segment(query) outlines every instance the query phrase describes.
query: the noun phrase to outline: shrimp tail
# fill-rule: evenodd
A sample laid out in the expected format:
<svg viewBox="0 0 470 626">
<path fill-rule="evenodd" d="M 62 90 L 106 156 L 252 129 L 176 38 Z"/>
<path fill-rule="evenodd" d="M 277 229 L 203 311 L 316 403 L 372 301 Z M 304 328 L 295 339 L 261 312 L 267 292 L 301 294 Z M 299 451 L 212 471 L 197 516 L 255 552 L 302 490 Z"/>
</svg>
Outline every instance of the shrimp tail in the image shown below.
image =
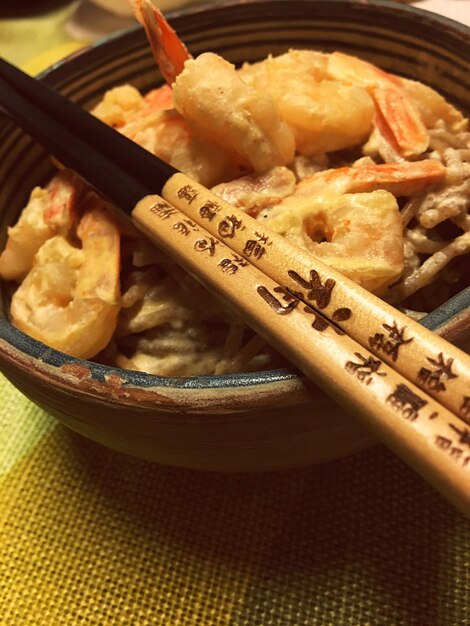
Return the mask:
<svg viewBox="0 0 470 626">
<path fill-rule="evenodd" d="M 177 34 L 164 17 L 161 11 L 154 6 L 150 0 L 131 0 L 137 20 L 143 25 L 155 60 L 165 81 L 171 86 L 182 71 L 185 63 L 188 59 L 192 58 L 186 47 Z"/>
<path fill-rule="evenodd" d="M 405 92 L 400 78 L 384 71 L 367 61 L 339 52 L 335 52 L 330 55 L 328 63 L 328 73 L 330 78 L 361 86 L 367 89 L 374 101 L 377 113 L 375 123 L 378 130 L 385 140 L 400 158 L 416 157 L 422 154 L 427 150 L 429 143 L 429 138 L 425 127 L 414 105 Z"/>
<path fill-rule="evenodd" d="M 423 154 L 429 146 L 429 136 L 412 103 L 405 97 L 401 91 L 395 88 L 377 87 L 373 91 L 373 95 L 377 108 L 376 125 L 381 134 L 398 153 L 406 158 L 413 157 Z"/>
</svg>

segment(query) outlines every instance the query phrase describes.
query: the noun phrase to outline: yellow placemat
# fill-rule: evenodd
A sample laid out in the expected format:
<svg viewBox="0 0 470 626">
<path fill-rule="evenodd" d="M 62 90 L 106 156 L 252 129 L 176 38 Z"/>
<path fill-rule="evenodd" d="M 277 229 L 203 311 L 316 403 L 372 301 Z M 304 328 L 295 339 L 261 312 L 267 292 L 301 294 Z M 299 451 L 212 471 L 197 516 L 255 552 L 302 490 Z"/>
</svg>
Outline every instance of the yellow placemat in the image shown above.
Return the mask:
<svg viewBox="0 0 470 626">
<path fill-rule="evenodd" d="M 61 7 L 53 11 L 31 16 L 6 19 L 0 19 L 0 49 L 2 56 L 34 75 L 40 72 L 58 60 L 86 45 L 87 41 L 76 41 L 72 40 L 65 29 L 65 25 L 75 8 L 75 2 Z"/>
<path fill-rule="evenodd" d="M 116 453 L 66 430 L 24 398 L 4 379 L 0 379 L 2 406 L 0 414 L 0 458 L 7 458 L 0 481 L 0 625 L 5 626 L 310 626 L 461 626 L 469 623 L 469 523 L 384 448 L 379 447 L 341 461 L 302 470 L 252 475 L 229 475 L 163 467 Z"/>
<path fill-rule="evenodd" d="M 116 453 L 64 429 L 50 416 L 28 401 L 0 374 L 0 626 L 464 626 L 470 623 L 470 530 L 468 522 L 382 446 L 330 464 L 301 470 L 255 475 L 227 475 L 163 467 Z M 0 20 L 0 52 L 35 73 L 70 49 L 71 44 L 62 30 L 67 8 L 23 23 L 15 35 Z M 14 43 L 21 29 L 21 38 L 29 31 L 28 48 L 19 52 Z"/>
</svg>

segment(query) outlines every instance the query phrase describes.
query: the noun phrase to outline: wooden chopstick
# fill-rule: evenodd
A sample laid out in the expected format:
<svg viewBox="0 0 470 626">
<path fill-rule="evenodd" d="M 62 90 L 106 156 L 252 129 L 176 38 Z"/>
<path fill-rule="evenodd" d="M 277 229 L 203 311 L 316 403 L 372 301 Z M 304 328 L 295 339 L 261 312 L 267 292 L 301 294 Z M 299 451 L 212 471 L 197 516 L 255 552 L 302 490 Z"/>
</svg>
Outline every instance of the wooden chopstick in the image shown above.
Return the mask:
<svg viewBox="0 0 470 626">
<path fill-rule="evenodd" d="M 284 287 L 294 292 L 305 302 L 330 319 L 358 342 L 450 409 L 470 422 L 469 396 L 470 360 L 465 353 L 336 271 L 275 233 L 268 233 L 262 224 L 210 192 L 122 135 L 117 133 L 63 97 L 0 58 L 0 78 L 63 124 L 71 136 L 64 143 L 73 142 L 78 137 L 90 144 L 93 154 L 96 146 L 126 173 L 152 192 L 159 193 L 215 236 L 220 237 L 226 232 L 225 243 Z M 79 164 L 84 159 L 77 153 L 77 158 L 66 163 L 73 169 L 82 168 L 82 176 L 131 216 L 141 190 L 133 194 L 132 185 L 122 181 L 117 185 L 112 173 L 108 174 L 101 165 L 90 162 Z M 46 126 L 42 138 L 36 133 L 38 140 L 45 144 L 53 134 Z M 69 146 L 59 145 L 55 149 L 62 154 Z M 10 111 L 20 123 L 18 110 Z M 59 160 L 66 162 L 66 157 L 55 154 Z"/>
<path fill-rule="evenodd" d="M 311 300 L 318 308 L 312 308 L 307 294 L 286 287 L 285 281 L 274 280 L 244 257 L 238 245 L 232 245 L 234 237 L 225 237 L 234 208 L 181 174 L 161 174 L 159 161 L 154 159 L 161 178 L 167 179 L 162 191 L 171 200 L 152 194 L 150 181 L 139 178 L 139 163 L 128 164 L 119 149 L 131 142 L 122 143 L 120 135 L 93 119 L 107 131 L 105 150 L 103 146 L 103 133 L 90 135 L 81 128 L 81 120 L 86 116 L 88 129 L 90 116 L 69 103 L 66 120 L 54 110 L 49 116 L 47 101 L 36 107 L 33 87 L 26 96 L 2 75 L 0 85 L 0 105 L 67 166 L 71 167 L 131 215 L 138 227 L 209 288 L 220 295 L 258 332 L 349 411 L 356 414 L 374 429 L 382 440 L 465 513 L 470 515 L 470 454 L 457 455 L 455 449 L 465 445 L 468 429 L 459 417 L 338 328 L 351 304 L 343 301 L 332 321 L 323 315 L 325 298 L 332 295 L 332 289 L 324 291 L 326 280 L 319 272 L 319 282 L 307 286 L 320 294 Z M 263 230 L 263 239 L 254 241 L 271 250 L 278 245 L 272 234 Z M 284 269 L 281 278 L 293 267 L 281 248 L 275 254 Z M 119 179 L 132 187 L 123 198 L 118 197 L 113 187 Z M 249 238 L 257 234 L 241 214 L 242 223 Z M 142 163 L 148 164 L 149 155 L 140 149 L 132 152 L 132 159 L 140 159 L 140 152 L 145 153 Z M 448 350 L 448 344 L 430 334 L 442 349 Z M 366 304 L 370 294 L 357 287 Z M 70 136 L 74 156 L 69 158 L 68 151 Z M 98 172 L 83 161 L 104 169 Z M 340 275 L 332 287 L 343 284 Z M 463 370 L 467 356 L 462 352 Z M 77 110 L 76 118 L 69 112 Z M 36 121 L 42 127 L 37 132 Z M 261 258 L 274 255 L 263 253 Z M 211 210 L 216 215 L 210 220 Z"/>
<path fill-rule="evenodd" d="M 214 235 L 226 234 L 224 239 L 233 250 L 246 258 L 267 275 L 327 317 L 364 347 L 372 352 L 455 413 L 470 417 L 465 398 L 470 394 L 470 359 L 462 350 L 450 344 L 344 276 L 276 233 L 268 230 L 263 224 L 208 191 L 181 173 L 169 178 L 161 195 Z"/>
</svg>

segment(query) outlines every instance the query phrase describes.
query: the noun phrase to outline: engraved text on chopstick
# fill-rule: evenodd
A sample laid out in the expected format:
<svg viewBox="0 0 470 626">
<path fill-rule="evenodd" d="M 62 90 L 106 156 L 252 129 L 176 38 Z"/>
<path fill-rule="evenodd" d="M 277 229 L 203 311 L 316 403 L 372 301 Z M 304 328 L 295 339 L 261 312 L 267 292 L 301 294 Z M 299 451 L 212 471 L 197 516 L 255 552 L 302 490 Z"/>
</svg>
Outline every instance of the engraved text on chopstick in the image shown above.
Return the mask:
<svg viewBox="0 0 470 626">
<path fill-rule="evenodd" d="M 459 444 L 464 445 L 465 445 L 470 448 L 470 429 L 466 427 L 461 429 L 458 428 L 452 424 L 448 424 L 459 436 Z"/>
<path fill-rule="evenodd" d="M 372 337 L 369 338 L 369 345 L 375 350 L 380 351 L 391 357 L 393 361 L 397 361 L 399 354 L 399 350 L 402 345 L 409 343 L 414 340 L 411 338 L 405 340 L 405 328 L 399 328 L 395 321 L 392 326 L 385 324 L 382 325 L 386 332 L 387 333 L 377 333 Z"/>
<path fill-rule="evenodd" d="M 225 217 L 218 225 L 218 233 L 220 237 L 225 238 L 233 238 L 237 230 L 242 229 L 242 231 L 245 227 L 242 228 L 242 221 L 238 219 L 235 215 L 231 215 Z"/>
<path fill-rule="evenodd" d="M 221 208 L 219 204 L 212 200 L 207 200 L 199 209 L 199 213 L 200 217 L 207 220 L 211 222 L 214 219 Z"/>
<path fill-rule="evenodd" d="M 441 392 L 446 390 L 445 380 L 450 380 L 458 377 L 457 375 L 451 371 L 453 360 L 452 358 L 445 360 L 444 355 L 439 353 L 438 358 L 434 359 L 427 357 L 428 362 L 434 367 L 430 368 L 422 367 L 418 373 L 418 380 L 424 387 L 437 392 Z"/>
<path fill-rule="evenodd" d="M 446 453 L 463 467 L 470 467 L 470 454 L 466 454 L 464 448 L 458 446 L 458 444 L 463 442 L 460 441 L 456 444 L 450 437 L 446 437 L 442 435 L 436 435 L 435 440 L 437 447 Z M 456 430 L 453 426 L 454 430 Z"/>
<path fill-rule="evenodd" d="M 193 221 L 188 219 L 184 219 L 184 220 L 177 222 L 173 225 L 173 229 L 182 235 L 187 236 L 192 232 L 197 232 L 198 230 L 197 225 Z"/>
<path fill-rule="evenodd" d="M 264 286 L 257 286 L 257 292 L 270 307 L 279 315 L 284 315 L 288 314 L 298 306 L 299 301 L 286 290 L 280 287 L 274 288 L 274 292 L 281 294 L 283 303 L 278 299 Z"/>
<path fill-rule="evenodd" d="M 207 252 L 211 257 L 215 254 L 215 250 L 216 246 L 219 242 L 215 239 L 211 237 L 206 238 L 197 240 L 194 245 L 194 249 L 199 252 Z"/>
<path fill-rule="evenodd" d="M 249 264 L 243 258 L 235 254 L 232 254 L 232 259 L 228 258 L 223 259 L 219 262 L 218 267 L 225 273 L 230 275 L 236 273 L 240 267 L 245 267 Z"/>
<path fill-rule="evenodd" d="M 331 303 L 331 296 L 336 282 L 332 279 L 328 279 L 323 283 L 317 271 L 312 269 L 308 280 L 303 277 L 293 270 L 288 270 L 288 275 L 292 279 L 305 290 L 306 294 L 291 291 L 294 295 L 304 301 L 309 300 L 315 303 L 321 311 Z M 337 334 L 344 334 L 343 331 L 333 324 L 325 317 L 309 307 L 305 307 L 304 311 L 309 314 L 314 316 L 312 327 L 317 330 L 322 331 L 331 325 Z M 350 318 L 353 312 L 348 308 L 338 308 L 332 314 L 333 321 L 344 321 Z"/>
<path fill-rule="evenodd" d="M 398 384 L 395 389 L 394 392 L 389 395 L 386 400 L 390 405 L 406 419 L 411 421 L 415 421 L 419 414 L 419 410 L 427 404 L 427 401 L 414 393 L 409 387 L 404 384 Z"/>
<path fill-rule="evenodd" d="M 336 283 L 333 279 L 327 279 L 324 284 L 321 281 L 319 274 L 314 270 L 310 270 L 310 279 L 306 280 L 293 270 L 289 270 L 288 275 L 304 289 L 307 290 L 306 298 L 315 302 L 320 309 L 326 308 L 330 303 L 332 291 Z"/>
<path fill-rule="evenodd" d="M 262 286 L 257 288 L 258 293 L 270 306 L 277 314 L 284 315 L 290 312 L 299 304 L 299 300 L 304 300 L 302 293 L 286 288 L 278 287 L 274 289 L 274 292 L 283 294 L 283 299 L 288 305 L 282 304 L 276 296 L 269 291 L 266 287 Z M 330 326 L 338 335 L 343 335 L 344 331 L 338 327 L 322 314 L 309 306 L 305 306 L 303 311 L 314 318 L 311 325 L 316 331 L 323 331 Z M 349 309 L 340 308 L 333 313 L 333 319 L 338 320 L 348 319 L 351 313 Z M 315 292 L 315 297 L 319 297 L 323 307 L 329 304 L 329 297 L 331 294 L 330 284 L 327 287 L 328 298 L 325 298 L 325 292 Z M 317 278 L 313 277 L 311 282 L 307 282 L 294 272 L 288 272 L 295 275 L 300 280 L 298 281 L 304 288 L 308 287 L 310 290 L 313 280 L 314 284 Z M 320 282 L 320 287 L 324 286 Z"/>
<path fill-rule="evenodd" d="M 177 192 L 177 196 L 181 199 L 187 201 L 189 205 L 195 200 L 198 195 L 198 191 L 193 187 L 188 184 L 180 188 Z"/>
<path fill-rule="evenodd" d="M 353 361 L 347 361 L 345 365 L 345 369 L 356 377 L 358 381 L 368 386 L 372 381 L 373 375 L 386 376 L 386 373 L 378 370 L 382 364 L 382 361 L 373 358 L 372 356 L 366 357 L 359 353 L 354 353 L 358 360 L 357 362 Z"/>
<path fill-rule="evenodd" d="M 462 417 L 465 420 L 469 420 L 470 422 L 470 397 L 468 396 L 464 396 L 463 399 L 461 406 L 459 408 L 459 412 Z"/>
<path fill-rule="evenodd" d="M 332 315 L 332 319 L 335 321 L 344 321 L 348 320 L 351 316 L 352 313 L 350 308 L 340 308 L 336 310 L 335 310 Z"/>
<path fill-rule="evenodd" d="M 342 335 L 346 334 L 339 328 L 330 322 L 330 320 L 325 317 L 317 311 L 316 311 L 308 306 L 304 308 L 304 312 L 308 314 L 313 316 L 313 320 L 312 327 L 316 330 L 320 331 L 324 331 L 329 325 L 338 335 Z"/>
<path fill-rule="evenodd" d="M 272 242 L 270 241 L 268 236 L 259 233 L 255 231 L 256 239 L 250 239 L 246 241 L 243 250 L 243 254 L 250 258 L 260 259 L 267 252 L 266 247 L 271 246 Z"/>
<path fill-rule="evenodd" d="M 154 204 L 149 208 L 150 212 L 156 215 L 162 219 L 168 219 L 177 213 L 177 210 L 169 204 L 164 201 L 159 201 Z"/>
</svg>

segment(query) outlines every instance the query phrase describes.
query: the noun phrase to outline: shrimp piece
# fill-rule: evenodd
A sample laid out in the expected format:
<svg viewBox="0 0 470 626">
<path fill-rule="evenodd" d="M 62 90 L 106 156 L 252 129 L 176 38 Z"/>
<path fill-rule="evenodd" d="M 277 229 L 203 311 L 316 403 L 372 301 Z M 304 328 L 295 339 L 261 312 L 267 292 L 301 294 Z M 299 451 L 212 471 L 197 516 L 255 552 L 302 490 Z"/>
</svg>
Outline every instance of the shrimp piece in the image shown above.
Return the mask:
<svg viewBox="0 0 470 626">
<path fill-rule="evenodd" d="M 125 125 L 131 117 L 139 113 L 142 108 L 144 98 L 141 94 L 138 89 L 129 84 L 125 84 L 107 90 L 100 102 L 89 112 L 103 122 L 115 128 L 119 128 Z"/>
<path fill-rule="evenodd" d="M 399 276 L 403 268 L 403 247 L 402 222 L 395 196 L 410 195 L 440 182 L 445 177 L 445 168 L 440 162 L 428 160 L 420 162 L 350 167 L 321 171 L 299 183 L 294 194 L 280 201 L 276 206 L 259 214 L 258 219 L 263 220 L 269 227 L 317 256 L 369 290 L 378 292 Z"/>
<path fill-rule="evenodd" d="M 193 60 L 184 45 L 159 11 L 147 0 L 132 0 L 137 19 L 144 25 L 155 58 L 166 81 L 173 89 L 173 102 L 176 109 L 200 139 L 217 145 L 234 158 L 236 163 L 246 169 L 252 168 L 257 172 L 262 172 L 278 165 L 286 165 L 292 161 L 295 147 L 293 134 L 282 118 L 276 105 L 269 96 L 259 93 L 241 80 L 234 66 L 215 54 L 205 53 Z"/>
<path fill-rule="evenodd" d="M 245 64 L 238 73 L 245 85 L 259 94 L 258 107 L 253 102 L 251 96 L 235 86 L 222 69 L 221 60 L 218 67 L 206 59 L 202 68 L 190 66 L 191 58 L 187 50 L 161 14 L 148 0 L 133 0 L 136 16 L 143 23 L 156 60 L 168 84 L 177 86 L 179 77 L 188 72 L 195 77 L 191 80 L 185 75 L 186 89 L 180 85 L 178 99 L 174 101 L 179 112 L 199 129 L 210 128 L 214 139 L 222 143 L 227 139 L 232 142 L 231 147 L 243 157 L 259 172 L 261 163 L 247 157 L 238 131 L 235 143 L 233 131 L 227 138 L 216 124 L 215 113 L 219 116 L 220 124 L 232 130 L 241 130 L 240 117 L 245 118 L 244 135 L 252 129 L 252 145 L 261 141 L 245 119 L 264 108 L 267 120 L 275 128 L 270 137 L 259 116 L 254 115 L 252 126 L 260 127 L 268 139 L 278 138 L 274 145 L 282 159 L 272 160 L 264 169 L 289 163 L 280 145 L 286 150 L 288 131 L 294 135 L 296 150 L 308 155 L 334 151 L 359 145 L 370 135 L 373 123 L 390 146 L 395 160 L 422 155 L 429 147 L 429 136 L 418 112 L 408 95 L 403 82 L 398 78 L 358 58 L 337 52 L 328 55 L 310 51 L 291 51 L 276 58 L 270 57 L 253 65 Z M 274 104 L 280 117 L 279 121 L 270 113 Z M 197 99 L 192 93 L 203 79 L 205 83 L 197 92 Z M 238 106 L 238 110 L 230 111 L 230 97 Z M 212 98 L 218 106 L 209 106 Z"/>
<path fill-rule="evenodd" d="M 136 18 L 144 27 L 155 60 L 167 84 L 153 90 L 143 97 L 141 103 L 119 128 L 123 134 L 162 159 L 205 184 L 208 176 L 195 174 L 198 169 L 208 171 L 214 164 L 216 171 L 222 160 L 225 166 L 226 160 L 218 150 L 213 159 L 209 157 L 208 168 L 205 163 L 208 150 L 202 149 L 203 155 L 199 161 L 193 158 L 197 150 L 193 145 L 191 130 L 182 118 L 174 113 L 172 84 L 183 69 L 185 61 L 191 58 L 184 44 L 170 26 L 159 9 L 153 6 L 151 0 L 131 0 Z M 163 114 L 167 111 L 171 112 L 167 115 Z"/>
<path fill-rule="evenodd" d="M 164 111 L 173 109 L 172 90 L 169 85 L 163 85 L 159 87 L 151 90 L 145 94 L 143 99 L 145 104 L 144 114 L 146 109 L 150 111 Z"/>
<path fill-rule="evenodd" d="M 382 70 L 367 62 L 356 57 L 337 52 L 333 52 L 329 57 L 327 74 L 330 78 L 354 85 L 358 85 L 368 90 L 374 100 L 377 113 L 375 123 L 380 132 L 402 157 L 415 157 L 426 151 L 429 145 L 429 137 L 425 127 L 416 109 L 407 95 L 399 78 Z"/>
<path fill-rule="evenodd" d="M 53 177 L 46 189 L 37 187 L 32 191 L 28 204 L 23 210 L 16 224 L 8 229 L 8 237 L 6 246 L 0 256 L 0 277 L 9 280 L 22 280 L 31 269 L 35 255 L 45 241 L 59 232 L 67 232 L 74 220 L 79 199 L 84 189 L 84 185 L 76 174 L 68 170 L 62 170 Z"/>
<path fill-rule="evenodd" d="M 43 219 L 44 211 L 47 206 L 49 194 L 47 190 L 36 187 L 32 192 L 28 204 L 23 210 L 17 223 L 12 227 L 8 227 L 8 238 L 6 246 L 0 257 L 0 277 L 9 280 L 21 280 L 28 272 L 32 266 L 34 256 L 42 244 L 55 232 Z"/>
<path fill-rule="evenodd" d="M 130 138 L 134 137 L 141 128 L 139 122 L 148 125 L 154 122 L 162 111 L 173 109 L 171 88 L 167 85 L 153 89 L 143 96 L 138 89 L 129 84 L 125 84 L 113 88 L 106 91 L 101 101 L 90 112 L 103 122 L 121 131 Z"/>
<path fill-rule="evenodd" d="M 74 172 L 68 169 L 62 169 L 53 177 L 47 186 L 49 196 L 49 200 L 44 212 L 43 218 L 45 223 L 58 231 L 66 234 L 76 223 L 78 216 L 78 207 L 85 190 L 86 186 L 82 179 Z"/>
<path fill-rule="evenodd" d="M 378 189 L 385 189 L 396 196 L 408 196 L 421 191 L 444 180 L 446 173 L 446 167 L 440 162 L 436 160 L 424 160 L 414 162 L 382 164 L 368 164 L 357 167 L 345 167 L 325 170 L 301 181 L 298 186 L 299 194 L 304 195 L 316 194 L 320 197 L 325 196 L 326 198 L 333 193 L 337 196 L 344 193 L 367 192 Z"/>
<path fill-rule="evenodd" d="M 177 112 L 168 110 L 153 130 L 151 151 L 157 156 L 171 165 L 207 187 L 211 187 L 223 180 L 232 179 L 240 175 L 238 166 L 231 156 L 223 148 L 201 136 L 190 128 L 187 123 Z"/>
<path fill-rule="evenodd" d="M 278 107 L 282 117 L 294 133 L 296 149 L 299 153 L 306 155 L 315 155 L 356 146 L 364 142 L 372 130 L 374 111 L 374 102 L 364 87 L 327 79 L 328 55 L 310 50 L 292 50 L 277 57 L 269 57 L 265 60 L 251 65 L 246 63 L 239 71 L 239 77 L 261 93 L 267 93 L 272 97 Z"/>
<path fill-rule="evenodd" d="M 276 167 L 263 174 L 256 175 L 252 174 L 227 182 L 219 184 L 212 188 L 212 192 L 225 200 L 231 204 L 240 208 L 251 215 L 256 215 L 259 211 L 268 206 L 275 204 L 281 199 L 292 194 L 295 190 L 296 181 L 294 173 L 290 169 L 283 167 Z"/>
<path fill-rule="evenodd" d="M 373 102 L 366 90 L 360 87 L 343 84 L 335 81 L 323 81 L 319 83 L 293 83 L 278 104 L 283 118 L 294 132 L 297 152 L 309 156 L 349 148 L 362 144 L 368 137 L 372 129 L 374 112 Z"/>
<path fill-rule="evenodd" d="M 455 107 L 445 100 L 445 98 L 427 85 L 411 79 L 400 78 L 401 85 L 405 94 L 415 107 L 422 121 L 427 128 L 434 128 L 439 120 L 443 121 L 447 129 L 454 133 L 458 133 L 466 130 L 468 126 L 468 121 Z"/>
<path fill-rule="evenodd" d="M 397 202 L 392 194 L 383 189 L 370 192 L 344 194 L 337 196 L 332 195 L 327 202 L 311 201 L 308 212 L 304 204 L 302 211 L 296 211 L 295 204 L 282 202 L 270 211 L 260 213 L 258 219 L 262 219 L 269 228 L 281 234 L 296 245 L 307 250 L 368 290 L 378 293 L 401 274 L 403 267 L 403 243 L 402 226 Z"/>
<path fill-rule="evenodd" d="M 187 61 L 184 69 L 173 85 L 173 99 L 176 109 L 202 136 L 206 136 L 251 166 L 255 172 L 264 172 L 278 165 L 286 165 L 293 160 L 295 145 L 293 134 L 281 116 L 272 98 L 255 90 L 241 80 L 233 65 L 213 53 L 203 53 L 197 59 Z"/>
<path fill-rule="evenodd" d="M 90 112 L 103 122 L 113 127 L 127 137 L 150 151 L 153 149 L 153 136 L 152 131 L 155 126 L 162 122 L 164 112 L 173 108 L 171 88 L 166 85 L 153 90 L 144 96 L 134 87 L 130 85 L 122 85 L 114 88 L 106 92 L 101 102 Z"/>
<path fill-rule="evenodd" d="M 97 195 L 90 193 L 85 200 L 86 210 L 78 225 L 77 233 L 82 245 L 81 249 L 74 246 L 60 233 L 47 240 L 36 254 L 32 268 L 13 296 L 11 304 L 11 313 L 13 324 L 31 336 L 56 349 L 80 358 L 91 358 L 106 346 L 114 332 L 120 305 L 119 271 L 120 255 L 119 230 L 103 207 Z"/>
<path fill-rule="evenodd" d="M 318 229 L 318 219 L 323 222 L 321 231 L 328 240 L 317 243 L 313 241 L 309 248 L 313 254 L 365 288 L 376 293 L 382 290 L 401 274 L 404 262 L 402 229 L 398 206 L 393 195 L 383 189 L 366 193 L 347 194 L 340 196 L 328 211 L 320 212 L 313 221 L 313 225 Z M 318 231 L 310 232 L 311 218 L 305 222 L 306 233 L 312 238 Z"/>
<path fill-rule="evenodd" d="M 186 47 L 175 32 L 170 26 L 159 9 L 155 8 L 150 0 L 131 0 L 135 15 L 138 20 L 144 27 L 156 62 L 164 78 L 168 85 L 172 85 L 183 69 L 186 61 L 192 57 Z"/>
<path fill-rule="evenodd" d="M 108 90 L 101 102 L 91 112 L 102 121 L 112 126 L 127 137 L 179 170 L 187 174 L 203 185 L 211 186 L 223 180 L 237 176 L 239 172 L 231 157 L 223 149 L 199 136 L 192 130 L 184 119 L 173 109 L 172 90 L 167 84 L 155 89 L 143 96 L 133 87 L 127 85 Z"/>
<path fill-rule="evenodd" d="M 277 101 L 283 97 L 286 91 L 285 84 L 293 82 L 319 82 L 327 78 L 328 54 L 312 50 L 302 50 L 292 49 L 287 52 L 275 57 L 271 55 L 261 61 L 253 63 L 245 62 L 237 72 L 243 81 L 261 91 L 267 91 Z"/>
</svg>

